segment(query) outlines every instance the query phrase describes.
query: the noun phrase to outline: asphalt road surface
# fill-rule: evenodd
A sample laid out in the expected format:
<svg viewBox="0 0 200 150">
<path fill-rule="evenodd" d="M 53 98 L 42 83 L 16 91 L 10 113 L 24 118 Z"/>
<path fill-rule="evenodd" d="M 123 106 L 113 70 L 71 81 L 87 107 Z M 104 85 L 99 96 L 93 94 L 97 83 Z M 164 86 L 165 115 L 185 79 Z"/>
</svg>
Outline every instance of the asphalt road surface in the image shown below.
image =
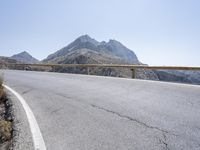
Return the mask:
<svg viewBox="0 0 200 150">
<path fill-rule="evenodd" d="M 48 150 L 158 150 L 167 149 L 186 150 L 200 150 L 200 86 L 170 83 L 117 78 L 67 74 L 21 71 L 5 71 L 5 84 L 9 86 L 23 96 L 33 112 L 39 125 L 45 143 Z"/>
</svg>

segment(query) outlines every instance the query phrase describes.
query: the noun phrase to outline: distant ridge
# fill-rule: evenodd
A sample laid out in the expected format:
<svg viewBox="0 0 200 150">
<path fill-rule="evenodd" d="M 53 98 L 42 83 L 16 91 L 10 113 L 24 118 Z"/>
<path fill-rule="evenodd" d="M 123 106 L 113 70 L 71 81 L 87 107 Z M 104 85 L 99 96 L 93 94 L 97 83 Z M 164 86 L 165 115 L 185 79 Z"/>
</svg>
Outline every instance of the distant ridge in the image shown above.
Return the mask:
<svg viewBox="0 0 200 150">
<path fill-rule="evenodd" d="M 39 60 L 38 60 L 30 55 L 28 52 L 24 51 L 23 52 L 16 54 L 10 57 L 11 58 L 23 63 L 39 63 Z"/>
</svg>

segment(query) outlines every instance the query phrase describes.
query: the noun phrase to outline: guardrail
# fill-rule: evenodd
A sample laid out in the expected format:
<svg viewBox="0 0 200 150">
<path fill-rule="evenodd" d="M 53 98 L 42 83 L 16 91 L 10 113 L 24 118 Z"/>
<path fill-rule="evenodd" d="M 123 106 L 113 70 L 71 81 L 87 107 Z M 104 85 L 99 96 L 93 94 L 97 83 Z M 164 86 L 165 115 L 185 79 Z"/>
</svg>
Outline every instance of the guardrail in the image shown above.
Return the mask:
<svg viewBox="0 0 200 150">
<path fill-rule="evenodd" d="M 94 67 L 107 68 L 127 68 L 131 70 L 132 72 L 132 78 L 135 78 L 136 73 L 136 69 L 142 69 L 159 70 L 181 70 L 196 71 L 200 71 L 200 67 L 192 67 L 174 66 L 156 66 L 140 65 L 122 64 L 22 64 L 16 63 L 18 64 L 11 63 L 7 63 L 3 65 L 7 66 L 5 67 L 13 66 L 15 67 L 20 66 L 24 68 L 24 70 L 28 67 L 32 66 L 45 67 L 53 67 L 51 68 L 58 67 L 82 67 L 87 68 L 87 72 L 89 75 L 89 69 Z"/>
</svg>

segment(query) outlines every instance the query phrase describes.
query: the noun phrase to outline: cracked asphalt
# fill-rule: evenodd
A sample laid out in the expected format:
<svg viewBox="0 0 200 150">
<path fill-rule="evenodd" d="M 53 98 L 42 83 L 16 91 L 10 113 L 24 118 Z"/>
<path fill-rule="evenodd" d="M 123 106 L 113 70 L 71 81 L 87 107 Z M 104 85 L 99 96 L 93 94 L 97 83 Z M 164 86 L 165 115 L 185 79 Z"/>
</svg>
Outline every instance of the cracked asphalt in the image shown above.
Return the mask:
<svg viewBox="0 0 200 150">
<path fill-rule="evenodd" d="M 68 74 L 38 72 L 18 71 L 5 70 L 5 78 L 6 84 L 23 96 L 32 110 L 36 118 L 42 133 L 46 146 L 48 150 L 140 150 L 189 150 L 200 150 L 200 86 L 151 81 L 138 80 L 91 76 Z"/>
</svg>

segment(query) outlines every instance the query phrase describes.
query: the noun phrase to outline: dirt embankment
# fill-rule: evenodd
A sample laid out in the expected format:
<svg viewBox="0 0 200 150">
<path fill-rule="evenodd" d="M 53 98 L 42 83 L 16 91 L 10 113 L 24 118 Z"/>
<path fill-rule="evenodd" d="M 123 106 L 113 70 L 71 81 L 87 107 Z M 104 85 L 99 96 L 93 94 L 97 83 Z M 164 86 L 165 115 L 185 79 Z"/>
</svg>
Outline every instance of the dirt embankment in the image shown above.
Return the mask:
<svg viewBox="0 0 200 150">
<path fill-rule="evenodd" d="M 12 139 L 13 131 L 12 127 L 13 123 L 13 120 L 11 112 L 11 106 L 8 100 L 2 84 L 3 84 L 3 81 L 1 77 L 0 79 L 0 150 L 8 150 L 12 149 Z"/>
</svg>

